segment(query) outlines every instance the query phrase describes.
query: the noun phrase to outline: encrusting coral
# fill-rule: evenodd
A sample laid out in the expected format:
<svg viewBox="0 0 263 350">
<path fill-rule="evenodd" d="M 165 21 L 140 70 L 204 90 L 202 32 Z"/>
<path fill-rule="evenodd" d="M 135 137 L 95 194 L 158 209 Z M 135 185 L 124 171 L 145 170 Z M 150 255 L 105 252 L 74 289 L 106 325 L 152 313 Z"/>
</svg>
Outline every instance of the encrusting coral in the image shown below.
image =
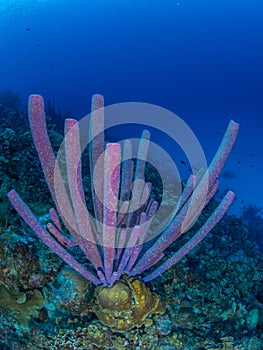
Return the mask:
<svg viewBox="0 0 263 350">
<path fill-rule="evenodd" d="M 43 305 L 43 297 L 41 293 L 37 290 L 33 290 L 32 292 L 11 294 L 4 286 L 0 286 L 0 296 L 1 294 L 0 303 L 0 307 L 9 310 L 13 313 L 14 318 L 18 321 L 17 329 L 19 327 L 24 330 L 29 330 L 29 324 L 32 317 L 39 317 L 39 312 Z"/>
</svg>

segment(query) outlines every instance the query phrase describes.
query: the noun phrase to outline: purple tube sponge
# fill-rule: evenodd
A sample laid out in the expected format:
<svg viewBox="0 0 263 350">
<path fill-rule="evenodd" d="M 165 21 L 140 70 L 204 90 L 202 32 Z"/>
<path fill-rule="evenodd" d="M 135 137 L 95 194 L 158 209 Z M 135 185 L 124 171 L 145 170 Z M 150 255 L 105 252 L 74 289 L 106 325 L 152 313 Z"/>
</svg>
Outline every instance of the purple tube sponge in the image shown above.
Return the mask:
<svg viewBox="0 0 263 350">
<path fill-rule="evenodd" d="M 23 219 L 48 247 L 81 275 L 96 285 L 110 286 L 125 273 L 132 276 L 140 274 L 160 261 L 165 255 L 165 249 L 192 226 L 203 209 L 216 192 L 219 183 L 217 179 L 232 148 L 238 132 L 238 124 L 231 120 L 218 150 L 209 167 L 197 181 L 197 176 L 191 175 L 184 189 L 177 212 L 168 225 L 155 239 L 145 244 L 150 227 L 158 210 L 158 203 L 150 196 L 152 184 L 145 182 L 145 169 L 149 147 L 150 135 L 148 131 L 143 132 L 138 146 L 136 162 L 132 155 L 132 144 L 129 139 L 122 143 L 108 143 L 105 148 L 104 131 L 104 101 L 102 95 L 94 95 L 92 99 L 92 111 L 89 123 L 89 146 L 90 172 L 93 216 L 88 212 L 82 182 L 81 156 L 82 152 L 80 122 L 68 118 L 65 123 L 65 137 L 63 145 L 55 158 L 48 136 L 45 117 L 43 98 L 39 95 L 31 95 L 29 99 L 29 121 L 34 142 L 55 207 L 50 210 L 51 222 L 44 228 L 15 190 L 8 192 L 9 200 Z M 181 259 L 198 244 L 199 244 L 224 215 L 234 199 L 234 193 L 229 191 L 215 210 L 205 223 L 185 245 L 149 274 L 142 278 L 146 282 L 158 277 Z M 83 266 L 66 250 L 73 246 L 79 246 L 87 259 L 87 265 Z M 65 228 L 69 231 L 71 238 L 64 236 L 60 219 L 64 224 Z"/>
</svg>

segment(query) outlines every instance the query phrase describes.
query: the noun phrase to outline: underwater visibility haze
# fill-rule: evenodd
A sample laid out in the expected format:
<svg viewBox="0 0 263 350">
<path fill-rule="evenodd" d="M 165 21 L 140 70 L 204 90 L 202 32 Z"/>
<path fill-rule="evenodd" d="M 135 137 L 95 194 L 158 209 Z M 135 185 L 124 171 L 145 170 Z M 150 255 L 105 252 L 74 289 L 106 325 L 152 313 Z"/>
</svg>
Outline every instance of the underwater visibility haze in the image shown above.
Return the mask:
<svg viewBox="0 0 263 350">
<path fill-rule="evenodd" d="M 208 349 L 263 350 L 263 203 L 262 199 L 263 147 L 262 131 L 263 127 L 263 1 L 223 0 L 134 0 L 65 0 L 0 0 L 0 349 Z"/>
</svg>

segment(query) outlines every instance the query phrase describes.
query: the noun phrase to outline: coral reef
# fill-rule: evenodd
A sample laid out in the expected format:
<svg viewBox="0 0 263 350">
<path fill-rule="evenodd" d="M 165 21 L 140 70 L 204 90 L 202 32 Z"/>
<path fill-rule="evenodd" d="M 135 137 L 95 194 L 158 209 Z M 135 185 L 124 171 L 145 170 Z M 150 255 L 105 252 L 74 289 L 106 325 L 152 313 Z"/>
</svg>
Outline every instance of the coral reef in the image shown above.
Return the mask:
<svg viewBox="0 0 263 350">
<path fill-rule="evenodd" d="M 7 204 L 5 193 L 15 186 L 35 211 L 43 224 L 49 219 L 47 215 L 43 215 L 50 206 L 50 200 L 30 135 L 23 119 L 23 127 L 19 130 L 13 116 L 24 113 L 2 105 L 0 109 L 1 122 L 0 127 L 0 208 L 2 202 L 0 224 L 0 349 L 25 350 L 124 349 L 157 350 L 161 349 L 208 350 L 263 350 L 263 268 L 262 251 L 258 237 L 262 232 L 254 219 L 259 220 L 262 214 L 258 208 L 252 206 L 241 218 L 234 216 L 227 216 L 214 228 L 206 239 L 176 265 L 164 273 L 157 279 L 145 285 L 146 290 L 138 283 L 131 286 L 132 280 L 123 285 L 124 305 L 136 306 L 135 299 L 130 299 L 136 290 L 142 290 L 142 295 L 152 290 L 151 295 L 155 293 L 165 299 L 166 309 L 164 314 L 147 314 L 141 327 L 136 326 L 124 332 L 118 332 L 100 322 L 94 312 L 99 305 L 97 296 L 91 299 L 94 286 L 64 265 L 64 262 L 46 248 L 18 218 L 14 211 Z M 211 201 L 189 233 L 189 237 L 182 236 L 167 248 L 167 260 L 203 225 L 218 203 Z M 84 262 L 79 252 L 74 247 L 70 250 Z M 118 300 L 114 299 L 114 308 L 120 309 Z M 7 120 L 3 123 L 3 109 Z M 130 304 L 124 300 L 131 300 Z"/>
<path fill-rule="evenodd" d="M 128 277 L 124 276 L 121 280 L 117 282 L 111 287 L 100 286 L 95 289 L 95 304 L 93 310 L 103 324 L 109 326 L 113 331 L 124 332 L 137 326 L 138 327 L 144 324 L 144 325 L 148 326 L 152 325 L 152 321 L 150 317 L 153 314 L 163 314 L 165 311 L 165 306 L 163 302 L 156 293 L 152 293 L 149 287 L 148 287 L 141 281 L 132 277 Z"/>
<path fill-rule="evenodd" d="M 243 209 L 241 213 L 241 217 L 245 224 L 247 226 L 249 239 L 256 242 L 259 246 L 261 250 L 262 254 L 263 252 L 263 233 L 262 235 L 263 229 L 263 212 L 262 208 L 252 204 L 243 207 Z"/>
<path fill-rule="evenodd" d="M 29 331 L 29 323 L 32 318 L 36 318 L 40 317 L 40 311 L 43 307 L 43 297 L 39 291 L 35 290 L 25 293 L 20 293 L 12 294 L 6 290 L 5 286 L 0 286 L 0 296 L 1 294 L 0 303 L 0 307 L 8 310 L 11 312 L 13 317 L 17 320 L 17 324 L 15 324 L 15 327 L 24 331 Z"/>
<path fill-rule="evenodd" d="M 64 267 L 58 274 L 56 284 L 57 286 L 54 292 L 52 299 L 56 305 L 58 309 L 63 309 L 69 311 L 73 315 L 84 315 L 91 299 L 93 297 L 94 287 L 92 283 L 85 279 L 74 270 L 68 267 Z M 87 311 L 89 312 L 89 308 Z"/>
<path fill-rule="evenodd" d="M 9 226 L 0 237 L 0 285 L 4 284 L 9 291 L 13 293 L 21 291 L 27 291 L 31 289 L 42 287 L 47 281 L 44 272 L 41 270 L 39 262 L 35 253 L 21 240 L 16 239 L 15 236 L 17 233 L 12 226 Z"/>
<path fill-rule="evenodd" d="M 31 269 L 32 274 L 43 271 L 48 283 L 40 284 L 39 290 L 43 298 L 43 307 L 34 311 L 28 317 L 27 330 L 17 329 L 18 323 L 13 312 L 5 308 L 0 307 L 0 320 L 2 327 L 0 331 L 0 339 L 14 349 L 45 350 L 64 349 L 170 349 L 179 350 L 206 349 L 261 350 L 263 345 L 262 331 L 263 325 L 263 262 L 259 247 L 255 241 L 250 241 L 246 224 L 239 218 L 232 216 L 224 219 L 212 232 L 203 244 L 199 246 L 173 268 L 151 283 L 151 288 L 166 299 L 166 312 L 162 315 L 151 315 L 152 325 L 148 327 L 136 327 L 121 333 L 99 323 L 92 310 L 97 302 L 94 298 L 88 302 L 84 310 L 74 306 L 74 299 L 69 300 L 66 292 L 64 301 L 72 303 L 73 309 L 67 310 L 54 303 L 54 296 L 59 290 L 61 297 L 64 293 L 58 284 L 59 279 L 75 278 L 67 268 L 50 274 L 48 267 L 55 270 L 61 267 L 61 262 L 46 250 L 40 249 L 36 239 L 28 245 L 34 250 L 44 254 L 33 258 L 38 270 Z M 12 236 L 13 242 L 9 247 L 16 246 L 19 250 L 21 240 L 31 237 L 25 228 L 13 228 L 11 234 L 9 226 L 1 235 L 1 246 L 8 255 L 8 245 L 4 242 L 10 242 Z M 212 201 L 195 225 L 201 225 L 215 205 Z M 170 248 L 168 256 L 187 239 L 181 236 L 183 242 L 177 241 Z M 74 283 L 78 292 L 86 289 L 81 278 L 78 282 Z M 49 317 L 41 323 L 41 313 L 45 314 L 45 309 Z M 2 273 L 1 278 L 3 286 L 7 277 Z M 80 295 L 71 289 L 70 295 Z M 190 237 L 197 228 L 193 227 Z M 1 272 L 6 267 L 1 264 Z M 23 296 L 21 288 L 18 295 Z M 76 298 L 77 306 L 80 299 Z M 33 287 L 27 291 L 34 291 Z"/>
</svg>

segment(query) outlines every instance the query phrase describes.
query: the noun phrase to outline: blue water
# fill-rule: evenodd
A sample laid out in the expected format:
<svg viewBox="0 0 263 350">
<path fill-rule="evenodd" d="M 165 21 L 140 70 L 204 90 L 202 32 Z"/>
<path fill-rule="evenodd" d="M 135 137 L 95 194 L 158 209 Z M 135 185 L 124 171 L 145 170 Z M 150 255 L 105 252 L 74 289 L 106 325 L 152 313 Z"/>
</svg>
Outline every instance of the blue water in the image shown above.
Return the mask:
<svg viewBox="0 0 263 350">
<path fill-rule="evenodd" d="M 216 150 L 229 120 L 233 119 L 240 123 L 240 133 L 233 152 L 224 169 L 228 172 L 222 178 L 221 189 L 230 188 L 236 192 L 235 211 L 243 205 L 252 203 L 262 206 L 263 140 L 263 114 L 262 110 L 263 92 L 263 2 L 259 0 L 183 0 L 179 1 L 165 0 L 77 0 L 8 1 L 0 0 L 0 89 L 10 89 L 17 92 L 26 100 L 30 93 L 40 93 L 47 99 L 54 101 L 60 110 L 71 110 L 73 117 L 80 118 L 89 112 L 91 95 L 98 92 L 104 95 L 106 104 L 135 101 L 152 103 L 169 109 L 181 117 L 195 133 L 203 147 L 209 161 Z"/>
</svg>

